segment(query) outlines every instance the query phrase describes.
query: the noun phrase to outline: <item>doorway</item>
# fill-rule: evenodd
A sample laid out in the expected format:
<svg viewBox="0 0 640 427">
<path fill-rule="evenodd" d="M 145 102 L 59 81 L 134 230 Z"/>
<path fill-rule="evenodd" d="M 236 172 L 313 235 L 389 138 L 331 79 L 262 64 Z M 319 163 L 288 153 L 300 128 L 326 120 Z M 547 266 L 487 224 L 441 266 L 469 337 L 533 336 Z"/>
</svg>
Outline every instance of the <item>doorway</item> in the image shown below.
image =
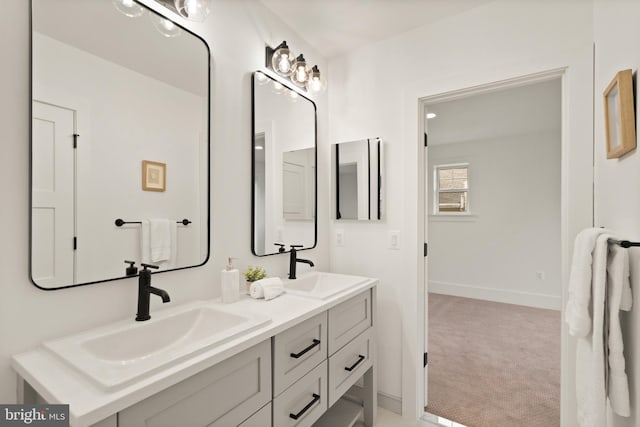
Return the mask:
<svg viewBox="0 0 640 427">
<path fill-rule="evenodd" d="M 489 90 L 461 92 L 425 100 L 425 160 L 425 236 L 429 246 L 429 269 L 425 268 L 425 352 L 429 355 L 424 377 L 425 408 L 429 412 L 469 426 L 502 425 L 560 425 L 560 313 L 562 301 L 561 234 L 561 200 L 562 94 L 561 74 L 539 80 L 492 86 Z M 492 399 L 506 401 L 506 405 L 492 404 Z M 541 378 L 540 372 L 546 372 L 550 378 Z M 539 379 L 540 387 L 531 386 Z"/>
</svg>

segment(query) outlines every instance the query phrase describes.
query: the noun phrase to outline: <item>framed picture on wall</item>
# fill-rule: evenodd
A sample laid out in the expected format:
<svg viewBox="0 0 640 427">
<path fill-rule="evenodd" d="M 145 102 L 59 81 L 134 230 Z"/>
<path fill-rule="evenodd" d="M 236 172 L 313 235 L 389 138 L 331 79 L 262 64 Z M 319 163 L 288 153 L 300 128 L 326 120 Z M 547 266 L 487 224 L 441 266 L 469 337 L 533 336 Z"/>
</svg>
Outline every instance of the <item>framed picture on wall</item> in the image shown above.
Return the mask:
<svg viewBox="0 0 640 427">
<path fill-rule="evenodd" d="M 162 163 L 144 160 L 142 162 L 142 189 L 145 191 L 149 191 L 164 192 L 166 188 L 166 164 Z"/>
<path fill-rule="evenodd" d="M 635 115 L 632 69 L 619 71 L 604 92 L 604 102 L 605 124 L 607 155 L 607 159 L 619 158 L 630 151 L 636 148 Z"/>
</svg>

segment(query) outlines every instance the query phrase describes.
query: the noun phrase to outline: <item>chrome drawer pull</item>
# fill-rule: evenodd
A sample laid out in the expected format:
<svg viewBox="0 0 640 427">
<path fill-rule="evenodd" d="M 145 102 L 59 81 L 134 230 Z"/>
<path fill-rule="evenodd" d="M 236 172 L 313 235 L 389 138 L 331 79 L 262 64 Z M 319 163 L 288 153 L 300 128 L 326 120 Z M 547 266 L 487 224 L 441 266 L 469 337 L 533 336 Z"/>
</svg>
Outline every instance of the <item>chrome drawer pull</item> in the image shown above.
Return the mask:
<svg viewBox="0 0 640 427">
<path fill-rule="evenodd" d="M 299 358 L 306 353 L 315 347 L 319 345 L 321 341 L 316 339 L 313 339 L 313 343 L 309 346 L 298 353 L 290 353 L 290 357 L 295 358 Z"/>
<path fill-rule="evenodd" d="M 296 414 L 291 413 L 290 412 L 289 417 L 295 420 L 297 420 L 311 407 L 318 401 L 320 400 L 320 396 L 317 394 L 313 393 L 312 396 L 313 396 L 313 400 L 306 405 L 303 409 Z"/>
<path fill-rule="evenodd" d="M 345 369 L 345 370 L 350 372 L 354 370 L 364 359 L 365 361 L 365 356 L 359 354 L 358 359 L 352 366 L 343 368 Z"/>
</svg>

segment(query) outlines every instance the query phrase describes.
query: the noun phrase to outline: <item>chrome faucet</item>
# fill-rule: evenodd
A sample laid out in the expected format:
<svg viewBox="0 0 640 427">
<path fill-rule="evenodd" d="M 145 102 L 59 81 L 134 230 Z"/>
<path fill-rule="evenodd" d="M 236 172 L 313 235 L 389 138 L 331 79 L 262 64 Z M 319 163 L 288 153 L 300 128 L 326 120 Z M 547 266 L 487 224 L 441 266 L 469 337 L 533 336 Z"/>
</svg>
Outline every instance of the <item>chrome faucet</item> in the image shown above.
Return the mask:
<svg viewBox="0 0 640 427">
<path fill-rule="evenodd" d="M 296 279 L 296 268 L 298 262 L 307 264 L 313 267 L 314 263 L 310 260 L 297 258 L 297 252 L 296 248 L 302 247 L 302 245 L 290 245 L 290 266 L 288 278 L 291 279 Z"/>
<path fill-rule="evenodd" d="M 141 266 L 144 267 L 139 273 L 138 304 L 137 315 L 135 321 L 145 321 L 150 319 L 151 317 L 149 313 L 150 297 L 151 292 L 161 297 L 164 304 L 171 301 L 169 295 L 166 291 L 151 286 L 151 269 L 158 269 L 158 266 L 142 263 Z"/>
</svg>

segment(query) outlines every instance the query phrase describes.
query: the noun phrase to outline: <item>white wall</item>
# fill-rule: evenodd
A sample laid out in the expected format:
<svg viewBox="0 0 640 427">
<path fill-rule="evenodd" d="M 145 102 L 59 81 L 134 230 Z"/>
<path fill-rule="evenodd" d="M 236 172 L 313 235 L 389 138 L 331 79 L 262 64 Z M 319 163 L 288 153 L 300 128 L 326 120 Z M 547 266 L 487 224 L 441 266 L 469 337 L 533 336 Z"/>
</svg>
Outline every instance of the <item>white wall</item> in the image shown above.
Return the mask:
<svg viewBox="0 0 640 427">
<path fill-rule="evenodd" d="M 0 127 L 3 131 L 0 161 L 0 192 L 2 199 L 0 230 L 0 286 L 2 290 L 0 301 L 0 402 L 13 403 L 16 397 L 15 375 L 10 366 L 10 355 L 36 347 L 43 340 L 61 336 L 120 319 L 135 317 L 137 297 L 137 281 L 130 279 L 58 291 L 44 292 L 31 285 L 28 274 L 29 248 L 29 128 L 29 2 L 11 2 L 6 4 L 0 17 L 0 51 L 3 63 L 0 82 Z M 234 2 L 215 0 L 211 16 L 204 24 L 184 23 L 187 27 L 204 37 L 212 50 L 211 159 L 212 212 L 211 217 L 212 230 L 211 259 L 204 267 L 156 275 L 153 279 L 154 285 L 166 290 L 175 304 L 201 298 L 211 298 L 220 295 L 219 277 L 228 255 L 239 257 L 238 268 L 244 268 L 249 264 L 265 266 L 270 275 L 285 275 L 289 259 L 284 255 L 262 258 L 252 257 L 250 249 L 251 199 L 251 72 L 264 66 L 264 44 L 277 45 L 285 38 L 293 49 L 304 52 L 307 59 L 326 71 L 326 60 L 256 1 Z M 318 269 L 328 269 L 328 184 L 326 178 L 319 183 L 319 231 L 318 248 L 304 253 L 304 257 L 314 260 Z M 326 99 L 317 99 L 319 124 L 319 170 L 329 170 L 329 154 L 326 133 Z M 162 305 L 160 298 L 152 298 L 152 312 Z"/>
<path fill-rule="evenodd" d="M 380 278 L 379 299 L 378 362 L 384 369 L 379 371 L 379 390 L 395 398 L 403 398 L 403 408 L 407 416 L 416 415 L 421 399 L 419 379 L 422 327 L 417 312 L 424 298 L 420 265 L 424 228 L 418 221 L 418 215 L 424 205 L 420 170 L 422 162 L 418 99 L 452 91 L 558 68 L 566 69 L 563 81 L 563 112 L 565 116 L 563 166 L 569 173 L 563 185 L 563 259 L 567 261 L 573 236 L 582 228 L 591 224 L 591 178 L 592 6 L 590 1 L 539 2 L 535 1 L 496 1 L 393 38 L 376 43 L 330 61 L 329 103 L 330 143 L 359 139 L 367 135 L 379 135 L 385 143 L 385 221 L 379 222 L 347 223 L 331 222 L 331 270 L 372 276 Z M 388 249 L 389 230 L 400 230 L 401 249 L 397 251 Z M 334 230 L 344 232 L 344 246 L 336 248 Z M 573 425 L 573 414 L 568 411 L 563 415 L 566 426 Z M 564 395 L 570 408 L 573 391 L 566 388 Z M 573 380 L 570 376 L 562 385 L 570 388 Z M 567 278 L 568 271 L 563 271 L 563 283 Z"/>
<path fill-rule="evenodd" d="M 595 72 L 594 96 L 595 100 L 594 116 L 595 120 L 595 225 L 610 228 L 620 234 L 623 239 L 640 241 L 640 198 L 638 188 L 640 181 L 640 155 L 636 149 L 619 160 L 606 160 L 604 121 L 602 94 L 617 72 L 626 69 L 632 69 L 635 75 L 640 67 L 640 27 L 637 20 L 640 15 L 640 2 L 628 0 L 596 0 L 594 7 Z M 632 417 L 628 418 L 615 417 L 609 425 L 616 427 L 640 425 L 640 252 L 636 249 L 629 249 L 632 277 L 633 307 L 631 312 L 621 312 L 625 358 L 631 396 Z M 636 88 L 636 127 L 639 119 L 638 93 Z"/>
<path fill-rule="evenodd" d="M 428 175 L 432 178 L 435 164 L 469 163 L 470 216 L 430 215 L 428 226 L 429 260 L 429 292 L 433 292 L 544 308 L 561 309 L 560 232 L 560 159 L 561 135 L 559 130 L 555 132 L 515 135 L 489 140 L 433 145 L 428 148 Z M 433 212 L 433 185 L 429 185 L 428 192 L 429 215 Z M 544 278 L 537 278 L 537 272 L 543 272 Z"/>
</svg>

